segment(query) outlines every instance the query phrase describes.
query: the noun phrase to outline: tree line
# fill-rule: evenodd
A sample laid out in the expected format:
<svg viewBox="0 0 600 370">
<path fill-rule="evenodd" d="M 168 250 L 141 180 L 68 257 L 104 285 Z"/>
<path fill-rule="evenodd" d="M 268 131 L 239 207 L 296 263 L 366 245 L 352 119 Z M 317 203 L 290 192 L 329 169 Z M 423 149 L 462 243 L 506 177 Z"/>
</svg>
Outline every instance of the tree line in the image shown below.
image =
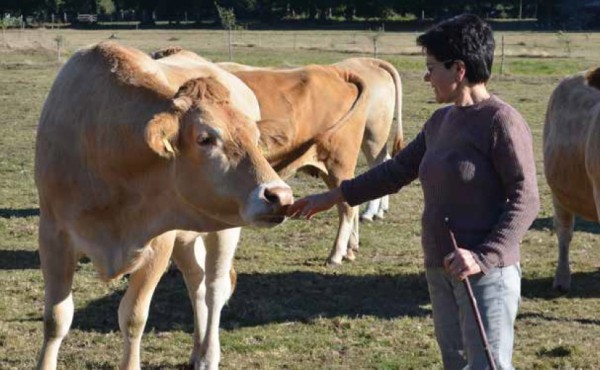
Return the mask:
<svg viewBox="0 0 600 370">
<path fill-rule="evenodd" d="M 313 22 L 384 21 L 437 20 L 465 12 L 474 13 L 488 19 L 535 19 L 541 24 L 574 28 L 597 27 L 600 5 L 598 1 L 588 0 L 427 0 L 168 0 L 0 0 L 0 14 L 22 17 L 28 22 L 37 21 L 47 22 L 51 19 L 67 23 L 71 22 L 77 14 L 98 14 L 99 20 L 110 21 L 135 21 L 150 25 L 157 21 L 162 20 L 177 23 L 184 22 L 201 23 L 213 20 L 218 22 L 218 7 L 231 10 L 239 20 L 247 19 L 267 23 L 275 23 L 289 21 L 309 23 Z"/>
</svg>

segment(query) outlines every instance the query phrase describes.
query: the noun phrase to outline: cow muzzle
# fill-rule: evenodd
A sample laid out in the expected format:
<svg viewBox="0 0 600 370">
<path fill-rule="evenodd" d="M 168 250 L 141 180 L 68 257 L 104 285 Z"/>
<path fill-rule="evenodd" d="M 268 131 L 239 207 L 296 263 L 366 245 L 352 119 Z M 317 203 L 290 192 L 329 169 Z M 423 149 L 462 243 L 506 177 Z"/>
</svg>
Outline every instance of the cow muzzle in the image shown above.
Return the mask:
<svg viewBox="0 0 600 370">
<path fill-rule="evenodd" d="M 252 225 L 263 227 L 271 227 L 279 224 L 284 221 L 287 208 L 294 202 L 292 190 L 287 184 L 280 180 L 276 180 L 265 184 L 262 184 L 254 190 L 249 200 L 248 206 L 243 213 L 243 218 Z"/>
</svg>

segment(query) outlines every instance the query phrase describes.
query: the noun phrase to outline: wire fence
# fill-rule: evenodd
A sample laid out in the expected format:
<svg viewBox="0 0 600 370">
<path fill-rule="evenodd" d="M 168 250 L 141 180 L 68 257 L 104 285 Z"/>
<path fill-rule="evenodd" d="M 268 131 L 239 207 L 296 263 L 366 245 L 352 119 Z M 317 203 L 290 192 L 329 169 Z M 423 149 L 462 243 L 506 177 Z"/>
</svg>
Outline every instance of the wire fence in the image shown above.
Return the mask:
<svg viewBox="0 0 600 370">
<path fill-rule="evenodd" d="M 227 54 L 230 45 L 227 31 L 223 30 L 102 30 L 84 31 L 68 29 L 10 29 L 5 31 L 0 46 L 0 58 L 10 52 L 20 50 L 48 52 L 61 48 L 63 57 L 67 57 L 80 47 L 104 40 L 111 39 L 147 51 L 166 46 L 178 46 L 191 50 Z M 421 55 L 422 51 L 415 41 L 419 33 L 413 32 L 341 31 L 260 31 L 232 30 L 231 44 L 234 59 L 237 52 L 251 53 L 255 51 L 291 52 L 296 51 L 334 52 L 352 55 L 366 55 L 382 57 L 393 55 L 410 56 Z M 497 47 L 495 55 L 517 58 L 574 58 L 595 61 L 600 60 L 600 33 L 571 33 L 503 32 L 496 34 Z"/>
</svg>

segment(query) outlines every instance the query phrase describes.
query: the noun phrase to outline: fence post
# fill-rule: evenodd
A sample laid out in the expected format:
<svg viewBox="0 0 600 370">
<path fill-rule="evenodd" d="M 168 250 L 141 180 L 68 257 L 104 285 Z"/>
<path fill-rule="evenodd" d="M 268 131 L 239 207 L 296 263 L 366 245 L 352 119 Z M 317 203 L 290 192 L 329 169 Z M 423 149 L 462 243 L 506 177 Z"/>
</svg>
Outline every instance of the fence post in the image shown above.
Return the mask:
<svg viewBox="0 0 600 370">
<path fill-rule="evenodd" d="M 57 49 L 57 62 L 60 62 L 61 56 L 61 49 L 64 39 L 62 35 L 57 35 L 54 39 L 56 43 Z"/>
<path fill-rule="evenodd" d="M 377 58 L 378 56 L 378 52 L 377 47 L 378 41 L 376 37 L 374 40 L 374 58 Z"/>
<path fill-rule="evenodd" d="M 504 49 L 505 44 L 504 35 L 502 35 L 501 42 L 501 60 L 500 69 L 500 73 L 501 77 L 503 75 L 504 63 L 505 56 Z"/>
<path fill-rule="evenodd" d="M 371 40 L 373 44 L 373 54 L 374 58 L 377 58 L 378 56 L 378 39 L 383 35 L 383 31 L 380 29 L 371 34 L 370 37 Z"/>
<path fill-rule="evenodd" d="M 231 63 L 232 59 L 232 41 L 231 28 L 230 26 L 227 30 L 228 34 L 228 44 L 229 60 Z"/>
</svg>

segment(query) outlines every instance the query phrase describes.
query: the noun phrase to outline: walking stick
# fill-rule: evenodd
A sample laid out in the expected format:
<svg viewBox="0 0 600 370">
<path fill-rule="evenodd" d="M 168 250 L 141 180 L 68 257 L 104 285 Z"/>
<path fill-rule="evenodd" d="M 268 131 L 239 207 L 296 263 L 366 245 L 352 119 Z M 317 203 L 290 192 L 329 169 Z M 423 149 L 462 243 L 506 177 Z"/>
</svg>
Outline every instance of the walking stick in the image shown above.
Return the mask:
<svg viewBox="0 0 600 370">
<path fill-rule="evenodd" d="M 482 320 L 472 288 L 468 276 L 463 281 L 464 285 L 466 289 L 467 293 L 478 327 L 488 362 L 491 370 L 495 370 L 497 369 L 490 349 L 489 344 Z M 458 246 L 454 234 L 450 228 L 449 219 L 445 218 L 446 225 L 447 225 L 452 244 L 455 252 L 459 251 L 458 250 Z"/>
</svg>

